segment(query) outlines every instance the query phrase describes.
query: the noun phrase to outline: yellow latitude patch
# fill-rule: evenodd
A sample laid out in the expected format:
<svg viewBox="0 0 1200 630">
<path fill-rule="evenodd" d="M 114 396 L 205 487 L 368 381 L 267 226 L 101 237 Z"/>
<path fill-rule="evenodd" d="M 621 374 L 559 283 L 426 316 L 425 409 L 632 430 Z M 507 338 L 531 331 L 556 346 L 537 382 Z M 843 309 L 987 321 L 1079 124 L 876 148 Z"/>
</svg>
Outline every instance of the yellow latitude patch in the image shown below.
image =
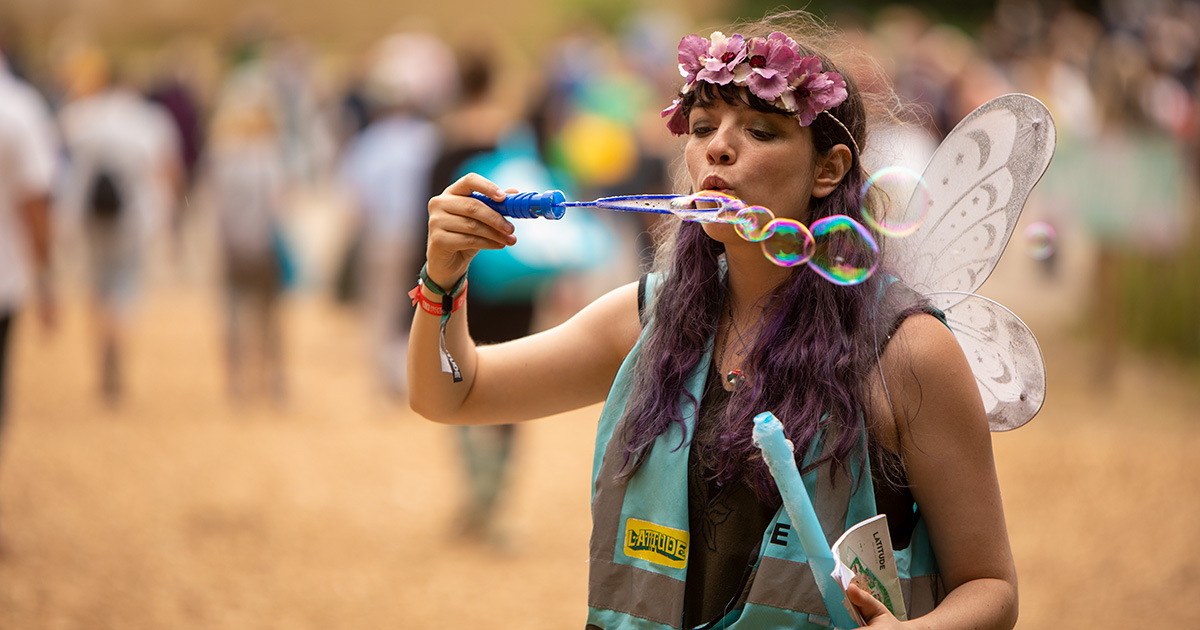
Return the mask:
<svg viewBox="0 0 1200 630">
<path fill-rule="evenodd" d="M 659 525 L 638 519 L 631 518 L 626 521 L 624 536 L 624 553 L 628 556 L 671 568 L 681 569 L 686 567 L 689 539 L 689 532 Z"/>
</svg>

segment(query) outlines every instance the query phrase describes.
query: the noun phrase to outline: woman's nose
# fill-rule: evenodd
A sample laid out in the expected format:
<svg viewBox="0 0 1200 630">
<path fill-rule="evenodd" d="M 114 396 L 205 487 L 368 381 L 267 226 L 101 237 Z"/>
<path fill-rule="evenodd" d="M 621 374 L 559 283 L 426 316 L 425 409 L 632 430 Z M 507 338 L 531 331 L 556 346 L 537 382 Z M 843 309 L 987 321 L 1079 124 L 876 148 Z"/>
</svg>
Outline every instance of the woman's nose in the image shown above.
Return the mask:
<svg viewBox="0 0 1200 630">
<path fill-rule="evenodd" d="M 723 128 L 714 132 L 709 142 L 707 149 L 707 159 L 710 164 L 727 164 L 734 161 L 736 154 L 733 146 L 727 136 L 728 132 Z"/>
</svg>

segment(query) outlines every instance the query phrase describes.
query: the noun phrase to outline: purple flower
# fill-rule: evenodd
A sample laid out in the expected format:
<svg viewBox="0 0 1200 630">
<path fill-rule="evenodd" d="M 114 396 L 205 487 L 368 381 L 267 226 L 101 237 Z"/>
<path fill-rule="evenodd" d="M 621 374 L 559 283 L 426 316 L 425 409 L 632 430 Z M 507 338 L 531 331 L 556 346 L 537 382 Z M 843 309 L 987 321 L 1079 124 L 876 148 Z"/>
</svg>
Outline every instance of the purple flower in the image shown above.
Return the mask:
<svg viewBox="0 0 1200 630">
<path fill-rule="evenodd" d="M 777 31 L 765 38 L 752 38 L 747 46 L 746 63 L 738 68 L 735 75 L 735 83 L 746 84 L 752 93 L 766 101 L 775 101 L 788 87 L 788 78 L 801 60 L 796 42 L 784 34 Z"/>
<path fill-rule="evenodd" d="M 822 72 L 821 61 L 813 55 L 802 58 L 788 80 L 788 89 L 780 97 L 785 109 L 790 112 L 794 112 L 803 127 L 810 125 L 820 113 L 841 104 L 848 96 L 844 78 L 837 72 Z"/>
<path fill-rule="evenodd" d="M 667 128 L 672 134 L 677 136 L 688 134 L 688 122 L 683 112 L 682 106 L 682 99 L 677 98 L 673 100 L 672 105 L 662 111 L 661 116 L 669 119 L 667 123 Z"/>
<path fill-rule="evenodd" d="M 709 40 L 697 35 L 693 34 L 683 38 L 679 44 L 678 57 L 680 74 L 684 77 L 688 85 L 695 81 L 697 73 L 704 68 L 703 58 L 707 55 L 711 45 Z"/>
<path fill-rule="evenodd" d="M 725 85 L 733 80 L 735 67 L 744 60 L 746 55 L 746 49 L 743 37 L 739 34 L 735 34 L 731 37 L 727 37 L 719 31 L 713 31 L 711 39 L 711 45 L 708 55 L 702 58 L 705 67 L 697 73 L 697 79 L 719 85 Z"/>
</svg>

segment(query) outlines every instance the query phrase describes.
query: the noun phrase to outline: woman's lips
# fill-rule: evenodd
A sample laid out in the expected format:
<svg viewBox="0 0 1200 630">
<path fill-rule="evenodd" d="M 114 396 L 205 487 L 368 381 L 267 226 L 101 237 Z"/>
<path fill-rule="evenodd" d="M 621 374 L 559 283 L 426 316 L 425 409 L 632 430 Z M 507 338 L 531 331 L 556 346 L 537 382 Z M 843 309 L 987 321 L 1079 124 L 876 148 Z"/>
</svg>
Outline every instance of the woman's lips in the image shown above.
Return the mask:
<svg viewBox="0 0 1200 630">
<path fill-rule="evenodd" d="M 728 193 L 731 189 L 728 183 L 718 176 L 710 175 L 703 180 L 702 184 L 702 188 L 706 190 L 710 190 L 719 192 Z"/>
</svg>

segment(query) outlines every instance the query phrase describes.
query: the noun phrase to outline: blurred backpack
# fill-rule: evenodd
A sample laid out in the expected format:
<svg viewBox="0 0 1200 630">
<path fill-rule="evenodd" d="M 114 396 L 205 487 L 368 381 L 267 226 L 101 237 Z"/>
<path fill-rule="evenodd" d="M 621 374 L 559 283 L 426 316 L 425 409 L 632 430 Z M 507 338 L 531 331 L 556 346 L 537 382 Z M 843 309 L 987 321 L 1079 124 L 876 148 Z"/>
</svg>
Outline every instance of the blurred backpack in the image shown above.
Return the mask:
<svg viewBox="0 0 1200 630">
<path fill-rule="evenodd" d="M 478 252 L 470 268 L 471 292 L 486 301 L 496 303 L 520 303 L 535 299 L 541 291 L 565 273 L 589 270 L 609 260 L 616 249 L 616 234 L 592 214 L 585 212 L 567 212 L 561 220 L 514 220 L 519 245 L 496 250 L 484 249 Z M 456 178 L 471 172 L 478 173 L 505 188 L 512 187 L 522 191 L 544 191 L 558 188 L 554 174 L 540 157 L 532 130 L 521 125 L 503 137 L 494 151 L 482 153 L 463 163 Z"/>
<path fill-rule="evenodd" d="M 125 200 L 118 180 L 118 176 L 113 169 L 105 166 L 98 166 L 93 174 L 87 190 L 86 202 L 89 216 L 104 221 L 114 221 L 121 216 Z"/>
</svg>

